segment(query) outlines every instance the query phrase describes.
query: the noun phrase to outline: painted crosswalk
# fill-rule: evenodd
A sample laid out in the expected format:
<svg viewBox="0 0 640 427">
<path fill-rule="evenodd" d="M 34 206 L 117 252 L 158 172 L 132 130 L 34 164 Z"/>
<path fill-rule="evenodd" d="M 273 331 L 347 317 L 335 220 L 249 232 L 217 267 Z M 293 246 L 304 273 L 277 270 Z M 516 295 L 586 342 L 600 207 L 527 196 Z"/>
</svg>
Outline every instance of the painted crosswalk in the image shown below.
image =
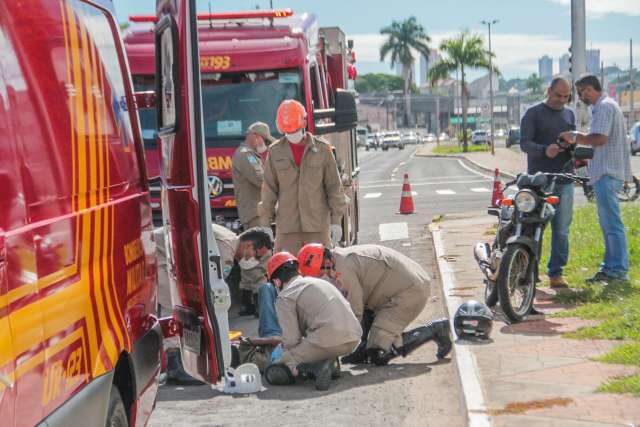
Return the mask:
<svg viewBox="0 0 640 427">
<path fill-rule="evenodd" d="M 397 223 L 387 223 L 379 224 L 379 235 L 380 241 L 399 240 L 408 239 L 408 226 L 406 222 L 399 222 Z"/>
<path fill-rule="evenodd" d="M 369 199 L 378 198 L 382 196 L 382 193 L 378 192 L 374 192 L 376 193 L 367 193 L 364 195 L 364 199 Z"/>
<path fill-rule="evenodd" d="M 456 192 L 450 189 L 442 189 L 440 190 L 436 190 L 436 193 L 440 195 L 455 195 L 456 193 Z"/>
<path fill-rule="evenodd" d="M 490 192 L 491 190 L 487 188 L 483 187 L 479 187 L 475 188 L 470 188 L 470 191 L 478 193 Z"/>
</svg>

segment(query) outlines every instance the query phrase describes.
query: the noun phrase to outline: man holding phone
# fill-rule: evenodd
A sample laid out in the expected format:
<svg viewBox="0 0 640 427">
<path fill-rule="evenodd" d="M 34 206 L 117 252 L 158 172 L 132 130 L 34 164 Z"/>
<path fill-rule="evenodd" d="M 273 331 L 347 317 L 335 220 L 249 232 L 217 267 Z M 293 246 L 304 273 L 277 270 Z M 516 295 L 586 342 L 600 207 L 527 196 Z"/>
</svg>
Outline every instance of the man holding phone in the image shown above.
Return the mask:
<svg viewBox="0 0 640 427">
<path fill-rule="evenodd" d="M 568 169 L 564 168 L 571 159 L 570 154 L 561 148 L 556 142 L 561 133 L 575 129 L 575 116 L 572 110 L 566 107 L 571 97 L 571 84 L 565 77 L 556 77 L 551 82 L 547 90 L 547 100 L 533 106 L 527 110 L 521 121 L 521 148 L 527 155 L 528 173 L 533 174 L 537 172 L 573 172 L 573 165 Z M 552 221 L 552 230 L 551 253 L 548 264 L 549 286 L 554 289 L 568 288 L 568 284 L 563 276 L 563 269 L 568 262 L 569 248 L 569 231 L 572 220 L 573 212 L 574 184 L 570 181 L 566 182 L 559 180 L 556 186 L 555 194 L 560 198 L 560 202 L 556 209 L 556 213 Z"/>
</svg>

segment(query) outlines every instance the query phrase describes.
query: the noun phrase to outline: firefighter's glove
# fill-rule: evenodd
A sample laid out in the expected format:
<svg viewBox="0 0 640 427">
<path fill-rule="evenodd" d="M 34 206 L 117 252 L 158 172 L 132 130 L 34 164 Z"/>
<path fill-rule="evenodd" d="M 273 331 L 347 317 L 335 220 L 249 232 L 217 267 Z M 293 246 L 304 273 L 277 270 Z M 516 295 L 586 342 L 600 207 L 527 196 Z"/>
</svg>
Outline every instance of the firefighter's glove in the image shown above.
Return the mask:
<svg viewBox="0 0 640 427">
<path fill-rule="evenodd" d="M 331 233 L 331 239 L 334 246 L 337 246 L 338 244 L 342 239 L 342 229 L 341 225 L 336 224 L 332 224 L 330 229 Z"/>
</svg>

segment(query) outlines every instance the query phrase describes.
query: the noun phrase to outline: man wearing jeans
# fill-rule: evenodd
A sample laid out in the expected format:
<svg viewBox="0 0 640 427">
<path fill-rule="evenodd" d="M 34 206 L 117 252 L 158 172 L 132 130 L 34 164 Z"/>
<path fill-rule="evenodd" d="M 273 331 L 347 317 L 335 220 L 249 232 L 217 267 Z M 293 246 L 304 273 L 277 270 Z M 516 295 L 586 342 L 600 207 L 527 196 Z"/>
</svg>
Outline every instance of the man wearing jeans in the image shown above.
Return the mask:
<svg viewBox="0 0 640 427">
<path fill-rule="evenodd" d="M 626 234 L 620 211 L 617 193 L 622 187 L 625 181 L 631 180 L 630 152 L 626 140 L 625 127 L 623 114 L 618 104 L 604 93 L 597 77 L 593 75 L 585 75 L 576 82 L 576 90 L 582 101 L 593 106 L 592 113 L 591 133 L 565 132 L 560 136 L 568 142 L 594 146 L 594 157 L 589 163 L 589 177 L 595 193 L 599 220 L 605 243 L 605 256 L 599 270 L 593 277 L 586 281 L 590 283 L 608 283 L 618 280 L 628 281 L 629 260 Z"/>
<path fill-rule="evenodd" d="M 521 124 L 521 149 L 527 153 L 528 173 L 533 174 L 537 172 L 573 172 L 572 164 L 568 169 L 564 169 L 571 156 L 557 145 L 557 138 L 563 132 L 575 129 L 575 117 L 573 112 L 565 106 L 569 100 L 571 92 L 571 84 L 567 79 L 560 77 L 553 79 L 547 91 L 547 99 L 528 109 L 522 119 Z M 560 203 L 556 208 L 556 213 L 552 221 L 551 254 L 548 264 L 548 272 L 550 287 L 556 289 L 569 287 L 562 275 L 563 269 L 568 262 L 569 248 L 569 231 L 572 220 L 573 209 L 574 187 L 572 182 L 558 181 L 555 193 L 560 199 Z"/>
</svg>

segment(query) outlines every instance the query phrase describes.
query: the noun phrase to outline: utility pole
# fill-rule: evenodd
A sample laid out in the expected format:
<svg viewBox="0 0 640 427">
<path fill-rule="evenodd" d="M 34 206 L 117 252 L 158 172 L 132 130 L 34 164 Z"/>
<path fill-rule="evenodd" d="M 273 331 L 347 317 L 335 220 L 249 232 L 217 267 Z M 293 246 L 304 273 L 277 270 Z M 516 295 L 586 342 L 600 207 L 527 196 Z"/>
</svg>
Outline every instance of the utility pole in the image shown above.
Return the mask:
<svg viewBox="0 0 640 427">
<path fill-rule="evenodd" d="M 604 63 L 605 62 L 601 61 L 600 77 L 601 81 L 601 85 L 604 91 L 605 84 L 604 69 Z"/>
<path fill-rule="evenodd" d="M 633 42 L 630 38 L 630 73 L 629 77 L 630 81 L 630 102 L 629 125 L 629 129 L 633 126 L 635 122 L 634 100 L 635 84 L 635 75 L 633 67 Z"/>
<path fill-rule="evenodd" d="M 571 52 L 571 63 L 572 77 L 574 84 L 586 71 L 586 30 L 585 7 L 585 0 L 571 0 L 571 33 L 572 37 Z M 585 131 L 588 124 L 588 115 L 587 106 L 575 96 L 574 99 L 574 106 L 576 113 L 577 130 Z"/>
<path fill-rule="evenodd" d="M 492 63 L 491 33 L 491 25 L 500 22 L 496 19 L 492 20 L 483 20 L 481 23 L 488 26 L 488 33 L 489 55 L 489 71 L 490 105 L 490 124 L 491 134 L 490 138 L 491 144 L 491 154 L 495 156 L 495 141 L 494 137 L 495 133 L 494 122 L 494 110 L 493 87 L 493 77 L 494 73 Z"/>
</svg>

